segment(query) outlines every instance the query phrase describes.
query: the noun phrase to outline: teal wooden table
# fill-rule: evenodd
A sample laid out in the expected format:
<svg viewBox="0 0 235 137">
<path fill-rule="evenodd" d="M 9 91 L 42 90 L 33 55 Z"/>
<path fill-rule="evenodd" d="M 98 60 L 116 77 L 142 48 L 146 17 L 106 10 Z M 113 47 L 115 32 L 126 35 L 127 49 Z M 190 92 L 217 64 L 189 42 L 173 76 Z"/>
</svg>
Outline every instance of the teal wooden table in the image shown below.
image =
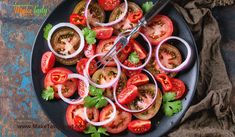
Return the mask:
<svg viewBox="0 0 235 137">
<path fill-rule="evenodd" d="M 40 26 L 46 17 L 56 5 L 57 6 L 62 0 L 40 0 L 42 1 L 34 0 L 0 0 L 0 133 L 0 137 L 15 137 L 13 136 L 26 137 L 36 136 L 45 137 L 60 137 L 64 136 L 61 132 L 56 129 L 45 115 L 40 107 L 38 103 L 32 87 L 30 73 L 30 60 L 31 50 L 35 37 Z M 215 9 L 214 14 L 219 21 L 223 37 L 223 42 L 230 43 L 235 42 L 235 19 L 231 18 L 235 16 L 235 5 L 227 8 L 219 8 Z M 235 44 L 232 46 L 223 46 L 222 49 L 230 77 L 235 86 Z M 235 107 L 235 95 L 233 95 L 232 102 Z"/>
</svg>

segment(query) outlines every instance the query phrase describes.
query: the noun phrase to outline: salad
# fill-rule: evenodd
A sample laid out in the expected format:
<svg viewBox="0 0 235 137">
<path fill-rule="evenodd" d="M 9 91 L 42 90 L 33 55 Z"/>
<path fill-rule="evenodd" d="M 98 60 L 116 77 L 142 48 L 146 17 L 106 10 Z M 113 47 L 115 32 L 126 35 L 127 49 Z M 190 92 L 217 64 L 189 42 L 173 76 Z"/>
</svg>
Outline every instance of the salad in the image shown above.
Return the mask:
<svg viewBox="0 0 235 137">
<path fill-rule="evenodd" d="M 49 101 L 53 100 L 57 101 L 61 100 L 68 105 L 65 117 L 68 126 L 75 131 L 89 134 L 93 137 L 100 137 L 101 135 L 118 134 L 126 130 L 136 134 L 144 134 L 152 130 L 152 122 L 159 111 L 162 111 L 166 116 L 170 117 L 180 112 L 183 106 L 182 100 L 187 92 L 187 85 L 181 80 L 176 77 L 178 73 L 186 68 L 190 61 L 192 52 L 188 43 L 183 39 L 173 35 L 174 29 L 173 21 L 167 15 L 157 15 L 134 35 L 129 42 L 127 46 L 114 56 L 110 56 L 110 62 L 103 59 L 105 55 L 113 46 L 120 36 L 128 34 L 137 24 L 140 19 L 153 7 L 153 2 L 147 1 L 142 5 L 126 0 L 100 0 L 96 1 L 88 0 L 82 0 L 76 5 L 69 18 L 67 23 L 47 24 L 44 28 L 44 37 L 50 50 L 42 54 L 41 63 L 41 71 L 45 74 L 44 81 L 44 89 L 41 96 L 45 101 Z M 181 54 L 180 45 L 187 49 L 187 56 Z M 121 47 L 117 45 L 114 50 L 118 51 Z M 76 72 L 70 71 L 71 66 L 75 68 Z"/>
</svg>

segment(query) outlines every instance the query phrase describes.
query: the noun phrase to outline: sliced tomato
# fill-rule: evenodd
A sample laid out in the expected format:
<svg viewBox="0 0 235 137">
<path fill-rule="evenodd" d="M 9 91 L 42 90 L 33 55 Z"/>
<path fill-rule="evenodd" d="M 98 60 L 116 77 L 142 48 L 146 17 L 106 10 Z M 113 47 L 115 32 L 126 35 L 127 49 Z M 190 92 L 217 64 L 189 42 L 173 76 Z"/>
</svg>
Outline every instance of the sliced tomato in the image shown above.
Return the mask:
<svg viewBox="0 0 235 137">
<path fill-rule="evenodd" d="M 78 93 L 80 97 L 84 97 L 85 95 L 85 91 L 86 87 L 85 83 L 81 80 L 78 80 Z"/>
<path fill-rule="evenodd" d="M 96 50 L 96 54 L 103 53 L 107 53 L 112 47 L 115 41 L 116 37 L 111 37 L 110 39 L 102 40 L 100 40 L 97 46 Z M 111 61 L 106 65 L 110 67 L 116 66 L 115 62 L 114 61 Z M 98 60 L 101 60 L 102 57 L 98 57 Z M 105 64 L 105 62 L 101 62 L 104 64 Z"/>
<path fill-rule="evenodd" d="M 90 58 L 94 56 L 95 55 L 96 45 L 95 44 L 91 45 L 85 44 L 84 51 L 84 55 L 88 58 Z"/>
<path fill-rule="evenodd" d="M 116 134 L 122 132 L 126 129 L 128 124 L 131 120 L 132 116 L 130 113 L 124 111 L 117 107 L 117 112 L 115 117 L 113 121 L 103 126 L 109 133 Z M 113 111 L 112 107 L 113 106 L 109 105 L 105 107 L 101 110 L 100 115 L 100 121 L 105 121 L 103 120 L 109 119 L 110 115 Z"/>
<path fill-rule="evenodd" d="M 83 75 L 85 73 L 83 73 L 87 62 L 88 62 L 89 59 L 85 58 L 82 58 L 77 64 L 76 69 L 79 74 Z M 94 74 L 97 69 L 96 61 L 94 60 L 92 60 L 89 67 L 89 75 L 90 75 Z"/>
<path fill-rule="evenodd" d="M 149 120 L 133 120 L 135 121 L 131 121 L 128 125 L 128 130 L 132 132 L 133 133 L 138 134 L 142 134 L 148 132 L 151 128 L 151 121 Z"/>
<path fill-rule="evenodd" d="M 133 47 L 130 41 L 127 46 L 120 51 L 117 55 L 117 57 L 122 64 L 128 57 L 129 55 L 133 50 Z M 120 50 L 121 46 L 119 45 L 117 45 L 117 51 Z"/>
<path fill-rule="evenodd" d="M 123 69 L 123 72 L 129 77 L 131 77 L 137 74 L 141 73 L 142 70 L 141 69 L 137 70 L 129 70 Z M 125 60 L 124 65 L 130 67 L 136 67 L 142 65 L 142 63 L 140 62 L 136 64 L 131 63 L 129 60 Z"/>
<path fill-rule="evenodd" d="M 132 39 L 131 38 L 131 43 L 133 47 L 133 50 L 136 51 L 136 52 L 139 57 L 140 60 L 141 58 L 141 60 L 146 58 L 147 56 L 147 52 L 146 51 L 136 40 Z"/>
<path fill-rule="evenodd" d="M 137 23 L 143 16 L 143 12 L 139 10 L 140 11 L 136 11 L 132 13 L 128 14 L 128 20 L 129 20 L 133 23 Z"/>
<path fill-rule="evenodd" d="M 54 54 L 51 52 L 48 51 L 44 53 L 41 60 L 41 69 L 44 74 L 46 73 L 51 69 L 52 69 L 55 63 L 55 59 L 56 59 Z"/>
<path fill-rule="evenodd" d="M 164 39 L 172 35 L 173 31 L 173 24 L 170 18 L 166 16 L 162 15 L 157 15 L 145 26 L 147 27 L 143 27 L 141 30 L 145 35 L 147 37 L 151 44 L 156 46 Z"/>
<path fill-rule="evenodd" d="M 99 39 L 107 39 L 111 37 L 113 33 L 113 28 L 111 27 L 96 27 L 92 29 L 96 32 L 96 38 Z"/>
<path fill-rule="evenodd" d="M 148 76 L 142 73 L 138 74 L 137 74 L 131 77 L 127 82 L 127 86 L 132 85 L 139 86 L 145 84 L 146 84 L 150 81 L 149 80 Z"/>
<path fill-rule="evenodd" d="M 46 76 L 44 80 L 44 87 L 45 89 L 50 86 L 54 89 L 54 94 L 55 98 L 60 99 L 59 95 L 58 94 L 58 84 L 53 83 L 51 79 L 51 74 L 55 72 L 61 72 L 69 74 L 73 73 L 73 72 L 65 68 L 59 67 L 55 68 L 54 68 L 49 71 Z M 68 79 L 67 81 L 62 84 L 63 85 L 62 88 L 62 93 L 64 97 L 70 97 L 74 94 L 77 89 L 77 80 L 75 79 Z"/>
<path fill-rule="evenodd" d="M 157 77 L 157 81 L 159 81 L 160 82 L 162 86 L 164 91 L 168 91 L 172 89 L 173 87 L 172 83 L 169 77 L 165 74 L 158 74 Z"/>
<path fill-rule="evenodd" d="M 120 0 L 98 0 L 98 4 L 106 11 L 111 11 L 117 7 L 120 3 Z"/>
<path fill-rule="evenodd" d="M 85 118 L 83 111 L 84 113 L 84 106 L 82 105 L 69 105 L 66 111 L 66 119 L 68 126 L 75 130 L 79 132 L 83 132 L 84 131 L 84 127 L 86 127 L 86 123 Z M 96 122 L 99 120 L 99 110 L 95 108 L 88 108 L 87 111 L 88 117 L 91 121 Z M 85 126 L 84 124 L 85 122 Z"/>
<path fill-rule="evenodd" d="M 134 85 L 130 85 L 125 88 L 119 93 L 117 98 L 119 103 L 124 105 L 127 104 L 131 103 L 138 95 L 139 94 L 138 92 L 138 88 Z"/>
<path fill-rule="evenodd" d="M 70 17 L 70 23 L 74 24 L 75 25 L 85 25 L 86 24 L 86 20 L 85 16 L 76 14 L 71 14 Z"/>
<path fill-rule="evenodd" d="M 56 84 L 62 84 L 67 81 L 68 77 L 68 74 L 65 72 L 53 72 L 51 75 L 51 81 Z"/>
<path fill-rule="evenodd" d="M 173 78 L 171 78 L 171 82 L 173 87 L 172 88 L 172 89 L 168 91 L 163 91 L 166 92 L 172 92 L 176 93 L 176 99 L 180 99 L 185 93 L 186 91 L 186 87 L 183 81 L 179 79 Z"/>
<path fill-rule="evenodd" d="M 94 73 L 92 77 L 92 81 L 97 83 L 100 84 L 104 84 L 108 83 L 114 79 L 116 78 L 118 70 L 117 72 L 117 68 L 113 67 L 106 67 L 103 69 L 99 69 Z"/>
</svg>

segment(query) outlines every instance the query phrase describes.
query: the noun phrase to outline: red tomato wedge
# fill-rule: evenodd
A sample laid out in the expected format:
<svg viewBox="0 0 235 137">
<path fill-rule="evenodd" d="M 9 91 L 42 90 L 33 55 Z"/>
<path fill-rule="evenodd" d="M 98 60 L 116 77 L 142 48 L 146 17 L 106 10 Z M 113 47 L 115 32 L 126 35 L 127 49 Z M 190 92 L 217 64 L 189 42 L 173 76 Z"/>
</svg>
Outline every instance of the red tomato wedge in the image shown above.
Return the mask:
<svg viewBox="0 0 235 137">
<path fill-rule="evenodd" d="M 111 11 L 115 9 L 120 3 L 120 0 L 98 0 L 98 4 L 106 11 Z"/>
<path fill-rule="evenodd" d="M 143 12 L 140 10 L 138 11 L 136 11 L 132 13 L 128 14 L 128 20 L 129 20 L 133 23 L 137 23 L 143 16 Z"/>
<path fill-rule="evenodd" d="M 122 110 L 116 106 L 117 110 L 116 116 L 115 117 L 113 121 L 103 126 L 109 133 L 115 134 L 123 132 L 127 127 L 128 123 L 130 123 L 132 118 L 132 115 L 129 113 Z M 101 110 L 100 115 L 100 121 L 103 121 L 109 118 L 111 113 L 112 113 L 113 109 L 111 105 L 109 105 L 105 107 Z"/>
<path fill-rule="evenodd" d="M 56 59 L 54 54 L 53 53 L 48 51 L 49 52 L 45 52 L 42 57 L 41 62 L 41 69 L 44 74 L 46 73 L 51 69 L 52 69 L 55 63 L 55 59 Z"/>
<path fill-rule="evenodd" d="M 96 45 L 95 44 L 91 45 L 85 44 L 84 51 L 84 55 L 88 58 L 90 58 L 95 55 Z"/>
<path fill-rule="evenodd" d="M 67 81 L 68 77 L 68 74 L 65 72 L 53 72 L 51 75 L 51 81 L 56 84 L 62 84 Z"/>
<path fill-rule="evenodd" d="M 137 74 L 131 77 L 127 82 L 127 86 L 132 85 L 139 86 L 145 84 L 146 84 L 150 81 L 149 80 L 148 76 L 142 73 L 138 74 Z"/>
<path fill-rule="evenodd" d="M 168 91 L 172 89 L 173 87 L 172 82 L 169 77 L 165 74 L 158 74 L 157 77 L 157 81 L 159 81 L 160 82 L 162 86 L 164 91 Z"/>
<path fill-rule="evenodd" d="M 145 133 L 151 129 L 151 121 L 149 120 L 133 120 L 135 121 L 131 121 L 128 125 L 128 130 L 132 132 L 133 133 L 137 134 L 141 134 Z"/>
<path fill-rule="evenodd" d="M 154 17 L 146 26 L 141 29 L 141 32 L 143 32 L 150 42 L 151 44 L 156 46 L 164 39 L 172 35 L 173 31 L 173 24 L 170 18 L 166 16 L 162 15 L 158 15 Z"/>
<path fill-rule="evenodd" d="M 141 58 L 141 60 L 146 58 L 147 56 L 147 52 L 146 51 L 136 40 L 132 39 L 131 42 L 134 52 L 135 50 L 136 52 L 139 57 L 140 60 Z"/>
<path fill-rule="evenodd" d="M 138 92 L 138 88 L 134 85 L 130 85 L 125 88 L 119 93 L 117 98 L 119 103 L 123 105 L 131 103 L 139 94 Z"/>
<path fill-rule="evenodd" d="M 87 63 L 89 59 L 85 58 L 82 58 L 77 64 L 76 69 L 79 74 L 83 75 L 83 72 L 85 68 L 86 64 Z M 97 69 L 96 61 L 94 60 L 92 60 L 89 67 L 89 73 L 90 75 L 94 74 Z"/>
<path fill-rule="evenodd" d="M 115 30 L 111 27 L 96 27 L 92 29 L 96 32 L 96 38 L 99 39 L 107 39 L 111 37 L 113 33 L 113 30 Z"/>
<path fill-rule="evenodd" d="M 76 25 L 85 25 L 86 24 L 86 20 L 85 16 L 82 16 L 78 14 L 71 14 L 70 17 L 70 23 Z"/>
<path fill-rule="evenodd" d="M 164 90 L 164 92 L 172 92 L 176 93 L 176 99 L 178 99 L 183 98 L 181 97 L 185 94 L 186 90 L 186 87 L 183 81 L 179 79 L 173 78 L 170 79 L 170 80 L 172 84 L 172 89 L 167 91 Z"/>
<path fill-rule="evenodd" d="M 130 70 L 123 69 L 123 72 L 129 77 L 131 77 L 137 74 L 141 73 L 142 70 L 141 69 L 137 70 L 132 70 L 134 71 Z M 131 63 L 129 60 L 125 60 L 124 65 L 130 67 L 136 67 L 142 65 L 142 63 L 140 62 L 136 64 Z"/>
</svg>

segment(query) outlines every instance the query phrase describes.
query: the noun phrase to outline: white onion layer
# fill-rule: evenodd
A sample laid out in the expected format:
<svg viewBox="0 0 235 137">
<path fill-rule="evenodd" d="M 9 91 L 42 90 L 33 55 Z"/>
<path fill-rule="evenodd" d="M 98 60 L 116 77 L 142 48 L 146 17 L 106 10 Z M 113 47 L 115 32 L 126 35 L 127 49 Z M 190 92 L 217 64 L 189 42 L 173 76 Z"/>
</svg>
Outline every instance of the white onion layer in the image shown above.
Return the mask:
<svg viewBox="0 0 235 137">
<path fill-rule="evenodd" d="M 110 103 L 113 109 L 113 111 L 110 115 L 110 118 L 103 121 L 98 122 L 94 122 L 89 119 L 87 115 L 87 109 L 88 108 L 84 107 L 84 115 L 87 122 L 95 126 L 102 126 L 107 124 L 114 120 L 115 117 L 117 112 L 116 110 L 116 106 L 115 105 L 109 98 L 105 97 L 104 97 L 109 103 L 109 105 Z"/>
<path fill-rule="evenodd" d="M 75 78 L 81 80 L 85 83 L 86 88 L 85 89 L 84 96 L 80 97 L 77 99 L 70 99 L 63 96 L 62 91 L 62 84 L 58 85 L 58 94 L 61 99 L 65 102 L 69 104 L 82 104 L 85 97 L 88 96 L 89 92 L 89 83 L 87 79 L 83 76 L 79 74 L 69 74 L 68 77 L 68 79 L 72 79 Z"/>
<path fill-rule="evenodd" d="M 165 71 L 170 72 L 178 72 L 184 69 L 189 64 L 192 54 L 192 50 L 188 43 L 189 42 L 187 42 L 183 39 L 179 37 L 173 36 L 171 36 L 167 38 L 162 41 L 161 41 L 157 47 L 155 55 L 156 57 L 157 62 L 160 68 Z M 167 41 L 169 40 L 177 40 L 183 43 L 187 50 L 187 56 L 185 60 L 185 61 L 175 68 L 172 69 L 168 68 L 165 67 L 165 65 L 164 67 L 160 61 L 159 56 L 159 52 L 162 45 Z"/>
</svg>

